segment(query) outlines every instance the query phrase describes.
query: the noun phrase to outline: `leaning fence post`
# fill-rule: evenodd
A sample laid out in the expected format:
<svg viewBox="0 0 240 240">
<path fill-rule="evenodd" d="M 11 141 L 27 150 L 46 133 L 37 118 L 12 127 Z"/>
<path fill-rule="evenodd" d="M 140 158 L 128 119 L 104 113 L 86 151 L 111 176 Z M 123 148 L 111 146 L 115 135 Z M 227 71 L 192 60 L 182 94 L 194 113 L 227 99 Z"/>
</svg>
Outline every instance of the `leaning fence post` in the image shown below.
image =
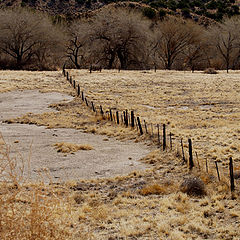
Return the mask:
<svg viewBox="0 0 240 240">
<path fill-rule="evenodd" d="M 141 124 L 140 119 L 141 118 L 137 117 L 137 120 L 140 132 L 140 135 L 143 135 L 143 132 Z"/>
<path fill-rule="evenodd" d="M 217 170 L 218 179 L 220 182 L 220 176 L 218 166 L 217 161 L 215 161 L 216 170 Z"/>
<path fill-rule="evenodd" d="M 182 158 L 185 163 L 186 161 L 184 151 L 183 142 L 181 137 L 181 142 L 182 154 Z"/>
<path fill-rule="evenodd" d="M 163 124 L 163 152 L 166 148 L 166 126 L 167 125 Z"/>
<path fill-rule="evenodd" d="M 93 112 L 95 112 L 95 109 L 93 101 L 91 101 L 92 107 Z"/>
<path fill-rule="evenodd" d="M 192 147 L 192 143 L 191 139 L 188 139 L 189 147 L 189 169 L 191 170 L 192 169 L 194 165 L 193 160 Z"/>
<path fill-rule="evenodd" d="M 89 106 L 88 103 L 86 96 L 85 98 L 86 106 Z"/>
<path fill-rule="evenodd" d="M 233 164 L 232 157 L 230 157 L 229 162 L 230 177 L 230 184 L 231 192 L 233 192 L 235 190 L 234 179 Z"/>
<path fill-rule="evenodd" d="M 110 120 L 113 121 L 112 110 L 110 108 Z"/>
<path fill-rule="evenodd" d="M 148 134 L 147 124 L 145 120 L 144 119 L 145 131 L 146 129 L 146 134 Z"/>
</svg>

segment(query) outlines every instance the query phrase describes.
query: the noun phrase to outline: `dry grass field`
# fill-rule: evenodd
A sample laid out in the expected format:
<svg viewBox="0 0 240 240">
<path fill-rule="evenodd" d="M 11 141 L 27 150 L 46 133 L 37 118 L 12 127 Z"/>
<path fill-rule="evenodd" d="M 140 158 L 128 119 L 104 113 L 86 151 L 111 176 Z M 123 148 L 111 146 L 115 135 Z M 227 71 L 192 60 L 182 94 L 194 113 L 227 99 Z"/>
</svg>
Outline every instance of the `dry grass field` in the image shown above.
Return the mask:
<svg viewBox="0 0 240 240">
<path fill-rule="evenodd" d="M 8 146 L 1 137 L 0 146 L 1 172 L 8 170 L 9 180 L 1 183 L 0 206 L 0 239 L 104 239 L 108 240 L 119 239 L 236 239 L 240 238 L 240 226 L 239 177 L 236 181 L 236 191 L 232 195 L 229 190 L 228 170 L 227 165 L 230 155 L 234 160 L 234 171 L 239 173 L 240 165 L 239 123 L 240 117 L 240 93 L 239 72 L 221 73 L 214 75 L 209 75 L 198 72 L 194 73 L 170 71 L 125 71 L 119 72 L 105 70 L 101 73 L 90 73 L 86 70 L 71 70 L 70 74 L 80 85 L 89 100 L 93 100 L 97 107 L 101 104 L 104 110 L 111 108 L 121 111 L 126 109 L 135 110 L 135 114 L 153 125 L 166 123 L 168 132 L 174 133 L 174 149 L 163 152 L 157 149 L 141 160 L 152 167 L 147 170 L 139 172 L 135 171 L 128 175 L 105 179 L 98 179 L 68 182 L 61 184 L 52 183 L 48 185 L 41 182 L 32 184 L 21 178 L 21 174 L 16 173 L 16 161 L 22 161 L 18 157 L 14 159 L 10 158 Z M 59 111 L 36 114 L 30 113 L 15 119 L 8 119 L 8 123 L 25 123 L 41 125 L 51 128 L 67 127 L 79 129 L 96 134 L 103 134 L 123 140 L 133 139 L 151 144 L 152 140 L 148 135 L 140 136 L 136 130 L 117 125 L 92 113 L 78 97 L 71 102 L 52 105 Z M 0 76 L 0 92 L 11 91 L 18 89 L 38 89 L 42 91 L 56 91 L 76 95 L 72 88 L 59 72 L 25 72 L 1 71 Z M 186 150 L 188 137 L 193 139 L 194 150 L 198 153 L 201 171 L 196 166 L 190 173 L 176 150 L 180 148 L 180 139 L 183 138 Z M 197 176 L 204 185 L 204 189 L 195 188 L 195 195 L 183 188 L 181 182 L 190 176 Z M 221 180 L 217 179 L 213 160 L 218 160 Z M 204 167 L 206 158 L 211 164 L 207 174 Z"/>
</svg>

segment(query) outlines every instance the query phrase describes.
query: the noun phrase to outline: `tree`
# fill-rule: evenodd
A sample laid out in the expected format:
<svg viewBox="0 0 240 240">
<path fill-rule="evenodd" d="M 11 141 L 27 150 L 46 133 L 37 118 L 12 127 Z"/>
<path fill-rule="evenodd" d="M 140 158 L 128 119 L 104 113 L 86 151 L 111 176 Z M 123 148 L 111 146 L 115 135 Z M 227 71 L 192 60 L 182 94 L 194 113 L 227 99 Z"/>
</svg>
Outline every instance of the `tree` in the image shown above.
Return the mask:
<svg viewBox="0 0 240 240">
<path fill-rule="evenodd" d="M 240 18 L 238 17 L 234 17 L 230 19 L 224 19 L 226 20 L 222 23 L 212 27 L 209 30 L 211 42 L 211 46 L 216 49 L 220 57 L 221 57 L 225 64 L 228 73 L 229 69 L 235 60 L 239 58 L 240 42 Z"/>
<path fill-rule="evenodd" d="M 158 24 L 157 32 L 157 36 L 155 48 L 155 54 L 159 57 L 163 64 L 165 68 L 170 70 L 176 60 L 185 50 L 189 45 L 193 44 L 198 41 L 198 36 L 199 34 L 198 29 L 193 22 L 187 20 L 183 20 L 179 18 L 172 17 L 168 17 L 168 18 Z"/>
<path fill-rule="evenodd" d="M 150 22 L 143 17 L 141 13 L 118 8 L 119 9 L 104 9 L 97 14 L 94 18 L 91 24 L 91 28 L 93 32 L 92 37 L 93 42 L 92 49 L 96 49 L 99 54 L 95 58 L 97 62 L 102 61 L 105 63 L 107 68 L 113 68 L 116 64 L 120 65 L 121 69 L 134 68 L 142 68 L 146 67 L 147 63 L 148 54 L 146 53 L 147 49 L 148 39 L 150 32 L 149 28 Z"/>
<path fill-rule="evenodd" d="M 80 20 L 73 22 L 69 29 L 69 38 L 67 46 L 67 56 L 77 69 L 80 69 L 82 65 L 83 67 L 84 62 L 84 58 L 86 55 L 88 47 L 90 46 L 91 30 L 89 23 L 84 21 L 78 21 Z"/>
<path fill-rule="evenodd" d="M 41 14 L 37 14 L 23 9 L 19 9 L 15 10 L 2 10 L 0 13 L 0 49 L 5 55 L 9 57 L 15 61 L 15 67 L 19 69 L 25 65 L 30 64 L 33 59 L 38 61 L 38 63 L 43 63 L 54 51 L 57 52 L 57 48 L 61 43 L 60 31 L 56 30 L 49 19 L 45 16 Z"/>
</svg>

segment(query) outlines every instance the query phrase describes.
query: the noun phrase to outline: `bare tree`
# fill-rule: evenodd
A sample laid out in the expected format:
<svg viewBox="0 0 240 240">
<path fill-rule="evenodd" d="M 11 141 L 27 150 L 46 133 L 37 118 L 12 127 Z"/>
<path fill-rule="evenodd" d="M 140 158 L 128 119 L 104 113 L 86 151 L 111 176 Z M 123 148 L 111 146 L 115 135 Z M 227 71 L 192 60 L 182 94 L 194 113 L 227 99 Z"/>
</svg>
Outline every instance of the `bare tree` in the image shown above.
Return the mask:
<svg viewBox="0 0 240 240">
<path fill-rule="evenodd" d="M 101 59 L 97 59 L 105 62 L 107 68 L 113 68 L 114 64 L 118 63 L 122 69 L 133 68 L 143 68 L 146 64 L 146 59 L 148 56 L 146 52 L 148 41 L 148 37 L 150 33 L 149 28 L 149 21 L 145 19 L 139 12 L 131 11 L 124 9 L 119 8 L 117 9 L 104 9 L 97 14 L 92 21 L 91 26 L 93 33 L 94 46 L 98 48 L 98 52 L 100 52 Z"/>
<path fill-rule="evenodd" d="M 78 20 L 78 21 L 73 22 L 68 31 L 69 39 L 67 45 L 67 57 L 76 68 L 79 69 L 84 65 L 84 60 L 86 61 L 85 57 L 86 57 L 90 47 L 91 37 L 92 31 L 89 23 L 85 21 Z"/>
<path fill-rule="evenodd" d="M 157 34 L 157 39 L 155 47 L 155 53 L 163 63 L 165 69 L 171 69 L 173 64 L 176 60 L 186 49 L 189 45 L 193 44 L 198 41 L 198 37 L 199 33 L 198 29 L 193 22 L 187 20 L 183 20 L 179 18 L 172 17 L 168 17 L 168 18 L 159 23 L 156 30 Z"/>
<path fill-rule="evenodd" d="M 238 17 L 234 17 L 230 19 L 224 19 L 226 20 L 222 23 L 212 27 L 209 30 L 211 43 L 212 47 L 216 49 L 220 57 L 221 57 L 225 64 L 227 72 L 228 72 L 230 67 L 235 61 L 235 60 L 239 58 L 240 44 L 240 18 Z"/>
<path fill-rule="evenodd" d="M 30 12 L 26 10 L 20 9 L 15 10 L 2 10 L 0 13 L 0 29 L 1 33 L 0 38 L 0 50 L 6 55 L 15 60 L 16 67 L 20 68 L 24 65 L 31 62 L 32 58 L 37 59 L 40 61 L 44 61 L 57 47 L 60 43 L 60 38 L 59 36 L 60 32 L 55 29 L 51 22 L 47 17 L 43 15 Z"/>
</svg>

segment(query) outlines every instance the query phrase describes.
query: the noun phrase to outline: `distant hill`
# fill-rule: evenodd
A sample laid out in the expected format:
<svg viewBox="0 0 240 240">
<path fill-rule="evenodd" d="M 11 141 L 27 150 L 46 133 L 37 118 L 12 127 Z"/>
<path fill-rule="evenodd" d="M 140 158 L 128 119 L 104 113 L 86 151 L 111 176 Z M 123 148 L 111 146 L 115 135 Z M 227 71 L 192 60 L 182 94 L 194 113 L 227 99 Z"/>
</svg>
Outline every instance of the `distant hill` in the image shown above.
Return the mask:
<svg viewBox="0 0 240 240">
<path fill-rule="evenodd" d="M 135 8 L 142 8 L 146 16 L 150 18 L 162 17 L 167 13 L 181 15 L 186 18 L 191 18 L 197 21 L 204 21 L 201 19 L 211 19 L 217 21 L 221 21 L 225 16 L 229 16 L 239 15 L 239 9 L 240 1 L 230 0 L 157 0 L 144 0 L 142 1 L 138 0 L 130 2 L 126 1 L 108 0 L 0 0 L 0 8 L 21 7 L 27 7 L 48 13 L 55 16 L 64 17 L 71 19 L 84 15 L 91 15 L 91 12 L 104 6 L 110 4 L 120 5 Z"/>
</svg>

